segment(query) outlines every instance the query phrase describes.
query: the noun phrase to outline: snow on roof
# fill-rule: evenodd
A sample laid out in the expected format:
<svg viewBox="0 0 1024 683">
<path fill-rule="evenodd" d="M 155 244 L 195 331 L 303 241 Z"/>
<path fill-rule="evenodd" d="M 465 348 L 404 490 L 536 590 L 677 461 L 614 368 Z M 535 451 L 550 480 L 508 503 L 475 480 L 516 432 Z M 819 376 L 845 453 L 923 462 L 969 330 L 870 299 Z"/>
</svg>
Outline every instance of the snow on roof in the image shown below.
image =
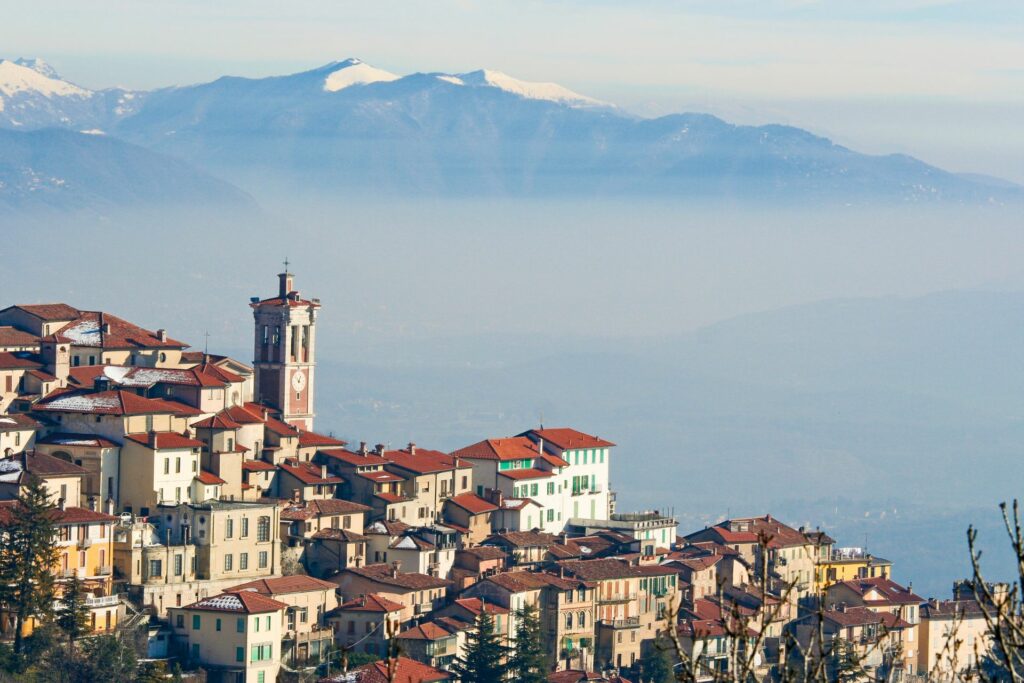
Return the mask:
<svg viewBox="0 0 1024 683">
<path fill-rule="evenodd" d="M 34 92 L 47 97 L 58 96 L 66 96 L 91 97 L 93 93 L 67 82 L 42 73 L 26 64 L 22 65 L 10 60 L 0 60 L 0 94 L 10 96 L 23 92 Z"/>
<path fill-rule="evenodd" d="M 67 338 L 74 344 L 80 346 L 91 346 L 100 347 L 102 341 L 100 325 L 98 319 L 83 319 L 76 323 L 72 324 L 61 330 L 61 335 Z"/>
<path fill-rule="evenodd" d="M 393 547 L 396 549 L 411 549 L 415 550 L 419 548 L 418 544 L 417 544 L 413 538 L 409 536 L 405 536 L 397 543 Z"/>
<path fill-rule="evenodd" d="M 0 417 L 0 423 L 9 424 L 13 424 L 17 423 L 13 419 L 4 417 Z"/>
<path fill-rule="evenodd" d="M 59 397 L 46 403 L 47 408 L 57 410 L 64 410 L 78 412 L 88 412 L 100 409 L 120 409 L 120 402 L 116 394 L 86 394 L 84 395 L 72 395 Z"/>
<path fill-rule="evenodd" d="M 215 609 L 230 610 L 240 610 L 244 608 L 241 600 L 236 594 L 223 594 L 198 602 L 193 606 L 204 607 Z"/>
<path fill-rule="evenodd" d="M 328 75 L 324 81 L 323 90 L 329 92 L 336 92 L 354 85 L 363 85 L 376 82 L 386 82 L 398 80 L 399 76 L 381 69 L 376 68 L 364 63 L 357 59 L 350 59 L 338 64 L 339 68 Z"/>
</svg>

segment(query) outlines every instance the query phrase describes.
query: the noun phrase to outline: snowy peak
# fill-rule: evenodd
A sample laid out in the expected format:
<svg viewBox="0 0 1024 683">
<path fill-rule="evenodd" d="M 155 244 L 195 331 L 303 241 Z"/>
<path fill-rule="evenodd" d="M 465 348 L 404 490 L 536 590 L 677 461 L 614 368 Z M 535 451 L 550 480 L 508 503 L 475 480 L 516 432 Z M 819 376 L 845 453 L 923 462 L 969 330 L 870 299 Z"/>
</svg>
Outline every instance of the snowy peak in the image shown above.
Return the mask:
<svg viewBox="0 0 1024 683">
<path fill-rule="evenodd" d="M 0 95 L 10 97 L 21 94 L 37 94 L 48 98 L 55 97 L 78 97 L 87 98 L 93 96 L 92 92 L 55 77 L 47 75 L 35 67 L 30 66 L 26 63 L 35 63 L 47 69 L 56 76 L 55 72 L 39 60 L 0 60 Z"/>
<path fill-rule="evenodd" d="M 331 69 L 323 82 L 323 90 L 329 92 L 336 92 L 355 85 L 364 85 L 377 82 L 387 82 L 398 80 L 399 76 L 381 69 L 376 68 L 353 58 L 330 65 Z"/>
<path fill-rule="evenodd" d="M 19 58 L 13 61 L 15 64 L 29 68 L 49 78 L 57 80 L 63 80 L 52 66 L 40 58 Z"/>
<path fill-rule="evenodd" d="M 483 69 L 455 76 L 457 80 L 466 85 L 480 87 L 492 87 L 529 99 L 550 101 L 574 107 L 605 107 L 610 105 L 599 100 L 582 95 L 555 83 L 545 82 L 530 82 L 517 79 L 498 71 Z"/>
</svg>

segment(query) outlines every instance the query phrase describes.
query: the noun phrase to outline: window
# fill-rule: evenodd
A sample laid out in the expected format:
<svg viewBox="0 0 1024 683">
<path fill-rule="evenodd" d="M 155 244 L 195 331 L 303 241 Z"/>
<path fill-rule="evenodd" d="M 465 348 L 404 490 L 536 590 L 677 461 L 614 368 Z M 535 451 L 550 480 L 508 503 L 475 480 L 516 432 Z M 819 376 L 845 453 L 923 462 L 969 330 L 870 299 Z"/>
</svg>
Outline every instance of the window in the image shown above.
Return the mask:
<svg viewBox="0 0 1024 683">
<path fill-rule="evenodd" d="M 236 654 L 235 656 L 236 662 L 244 662 L 244 647 L 236 647 Z"/>
<path fill-rule="evenodd" d="M 265 671 L 261 671 L 263 670 L 257 672 L 257 683 L 265 683 Z"/>
<path fill-rule="evenodd" d="M 200 656 L 200 645 L 197 643 L 193 643 L 191 647 L 191 658 L 194 660 L 199 660 Z"/>
<path fill-rule="evenodd" d="M 572 627 L 572 614 L 570 613 L 566 613 L 564 621 L 565 621 L 565 628 L 567 629 L 571 629 Z"/>
<path fill-rule="evenodd" d="M 162 560 L 155 560 L 150 560 L 149 567 L 149 575 L 152 577 L 157 577 L 162 576 Z"/>
<path fill-rule="evenodd" d="M 192 630 L 201 630 L 201 615 L 192 615 Z"/>
<path fill-rule="evenodd" d="M 182 458 L 178 457 L 175 460 L 175 473 L 180 473 L 181 471 L 181 459 Z"/>
<path fill-rule="evenodd" d="M 586 628 L 586 613 L 581 611 L 577 615 L 577 626 L 580 628 Z"/>
<path fill-rule="evenodd" d="M 224 557 L 224 571 L 231 571 L 233 567 L 233 554 L 226 554 Z"/>
<path fill-rule="evenodd" d="M 351 516 L 347 515 L 343 517 L 343 528 L 346 529 L 350 529 L 351 527 Z"/>
<path fill-rule="evenodd" d="M 248 569 L 248 552 L 241 552 L 239 558 L 239 570 L 243 571 Z"/>
<path fill-rule="evenodd" d="M 236 632 L 242 633 L 245 632 L 245 618 L 239 617 L 236 621 Z"/>
<path fill-rule="evenodd" d="M 248 517 L 243 517 L 241 520 L 241 530 L 240 537 L 244 538 L 248 537 L 249 533 L 249 521 Z"/>
<path fill-rule="evenodd" d="M 555 483 L 553 482 L 548 482 L 547 487 L 547 494 L 552 496 L 555 492 Z"/>
<path fill-rule="evenodd" d="M 175 554 L 174 559 L 174 576 L 181 576 L 183 572 L 183 558 L 182 554 Z"/>
<path fill-rule="evenodd" d="M 165 458 L 164 461 L 164 474 L 169 474 L 170 472 L 170 462 L 169 458 Z"/>
<path fill-rule="evenodd" d="M 197 472 L 198 468 L 198 463 L 197 459 L 192 459 L 192 471 L 193 473 Z"/>
<path fill-rule="evenodd" d="M 554 510 L 553 508 L 549 508 L 546 513 L 547 517 L 547 521 L 552 522 L 550 521 L 554 521 Z"/>
<path fill-rule="evenodd" d="M 468 476 L 464 475 L 461 479 L 461 488 L 464 490 L 469 488 L 468 483 Z"/>
<path fill-rule="evenodd" d="M 267 551 L 260 551 L 258 554 L 258 566 L 261 570 L 267 568 L 268 564 L 268 555 Z"/>
<path fill-rule="evenodd" d="M 257 539 L 258 542 L 270 541 L 270 516 L 262 516 L 258 518 Z"/>
<path fill-rule="evenodd" d="M 355 634 L 355 623 L 354 621 L 350 621 L 349 620 L 348 625 L 347 633 L 351 635 Z"/>
<path fill-rule="evenodd" d="M 537 496 L 539 491 L 539 484 L 535 483 L 531 485 L 531 491 L 530 495 L 533 496 Z"/>
<path fill-rule="evenodd" d="M 227 518 L 225 526 L 225 538 L 229 539 L 233 538 L 234 532 L 234 520 L 231 518 Z"/>
<path fill-rule="evenodd" d="M 177 628 L 184 628 L 184 615 L 182 614 L 177 614 L 175 623 Z"/>
<path fill-rule="evenodd" d="M 218 617 L 215 622 L 215 630 L 219 632 L 220 631 L 222 630 L 222 620 Z"/>
</svg>

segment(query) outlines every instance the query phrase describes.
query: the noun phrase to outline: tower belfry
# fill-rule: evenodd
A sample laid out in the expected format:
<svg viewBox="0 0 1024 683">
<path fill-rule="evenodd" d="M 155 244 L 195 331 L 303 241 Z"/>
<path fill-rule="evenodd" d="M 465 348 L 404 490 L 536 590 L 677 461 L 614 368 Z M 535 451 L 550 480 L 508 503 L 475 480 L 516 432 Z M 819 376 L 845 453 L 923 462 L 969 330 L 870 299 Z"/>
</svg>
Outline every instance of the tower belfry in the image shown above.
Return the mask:
<svg viewBox="0 0 1024 683">
<path fill-rule="evenodd" d="M 280 412 L 282 420 L 305 430 L 312 430 L 314 415 L 314 391 L 316 320 L 320 304 L 319 299 L 303 299 L 294 286 L 294 275 L 288 271 L 286 258 L 284 272 L 278 274 L 279 284 L 277 296 L 265 299 L 254 297 L 249 301 L 254 315 L 254 350 L 255 394 L 256 400 Z"/>
</svg>

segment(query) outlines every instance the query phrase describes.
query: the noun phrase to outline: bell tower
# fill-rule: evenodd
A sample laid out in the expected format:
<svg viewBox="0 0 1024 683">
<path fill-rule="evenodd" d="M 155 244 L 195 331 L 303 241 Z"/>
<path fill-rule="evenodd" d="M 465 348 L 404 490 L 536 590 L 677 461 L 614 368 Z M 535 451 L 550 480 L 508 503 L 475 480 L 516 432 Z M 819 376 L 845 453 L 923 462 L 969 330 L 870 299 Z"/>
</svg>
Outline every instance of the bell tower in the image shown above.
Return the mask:
<svg viewBox="0 0 1024 683">
<path fill-rule="evenodd" d="M 314 388 L 316 320 L 320 304 L 319 299 L 303 299 L 294 287 L 294 276 L 289 272 L 287 259 L 284 272 L 279 274 L 279 286 L 277 296 L 269 299 L 251 298 L 250 303 L 254 316 L 254 350 L 255 394 L 256 400 L 280 412 L 282 420 L 305 430 L 312 430 L 314 415 Z"/>
</svg>

